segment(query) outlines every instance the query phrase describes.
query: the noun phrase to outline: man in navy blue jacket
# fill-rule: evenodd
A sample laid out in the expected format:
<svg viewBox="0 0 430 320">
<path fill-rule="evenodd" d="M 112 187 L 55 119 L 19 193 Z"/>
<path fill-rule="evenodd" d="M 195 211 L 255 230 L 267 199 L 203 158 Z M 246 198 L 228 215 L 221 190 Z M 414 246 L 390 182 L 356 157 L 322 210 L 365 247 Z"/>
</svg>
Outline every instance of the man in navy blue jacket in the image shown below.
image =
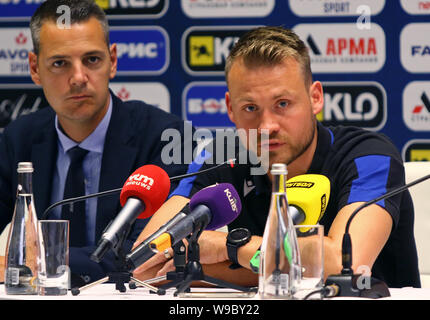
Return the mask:
<svg viewBox="0 0 430 320">
<path fill-rule="evenodd" d="M 161 167 L 171 176 L 185 173 L 186 165 L 164 165 L 160 155 L 163 148 L 168 142 L 161 142 L 161 135 L 165 129 L 172 128 L 184 133 L 184 123 L 180 118 L 139 101 L 123 102 L 109 90 L 109 80 L 115 76 L 117 67 L 117 51 L 115 44 L 110 45 L 107 20 L 103 11 L 91 0 L 46 1 L 37 10 L 30 21 L 34 50 L 29 55 L 30 72 L 33 81 L 42 87 L 50 107 L 20 118 L 13 122 L 5 129 L 0 142 L 0 231 L 12 220 L 17 184 L 17 162 L 32 161 L 34 168 L 33 180 L 36 211 L 39 219 L 49 205 L 63 199 L 67 173 L 70 160 L 67 151 L 76 146 L 88 150 L 83 162 L 83 169 L 86 182 L 86 194 L 122 187 L 129 175 L 142 165 L 153 164 Z M 71 285 L 81 285 L 104 277 L 106 273 L 115 269 L 113 252 L 109 252 L 99 264 L 89 260 L 107 224 L 120 212 L 119 194 L 86 201 L 86 238 L 83 246 L 70 247 L 70 265 L 72 273 L 80 276 L 72 279 L 85 280 Z M 137 220 L 124 244 L 125 252 L 129 251 L 133 243 L 146 223 L 146 220 Z M 69 6 L 71 15 L 70 26 L 59 25 L 57 9 L 60 5 Z M 61 208 L 49 214 L 49 218 L 61 218 Z"/>
<path fill-rule="evenodd" d="M 399 152 L 388 138 L 380 134 L 357 128 L 347 127 L 325 127 L 317 122 L 316 115 L 322 110 L 324 103 L 324 94 L 321 81 L 313 81 L 309 54 L 304 42 L 290 29 L 266 26 L 253 29 L 242 36 L 233 47 L 228 56 L 225 70 L 228 89 L 225 98 L 228 116 L 250 141 L 253 133 L 266 131 L 269 139 L 258 139 L 256 146 L 248 142 L 245 146 L 258 155 L 268 153 L 267 168 L 271 168 L 272 164 L 281 163 L 288 165 L 288 179 L 305 174 L 322 174 L 329 178 L 331 185 L 330 198 L 325 212 L 320 222 L 324 227 L 324 277 L 339 274 L 342 269 L 342 241 L 348 219 L 360 205 L 404 184 L 404 166 Z M 251 237 L 242 236 L 244 241 L 227 245 L 227 232 L 205 230 L 199 236 L 199 246 L 200 260 L 207 275 L 241 285 L 254 286 L 258 284 L 258 276 L 252 273 L 250 261 L 262 243 L 264 230 L 271 202 L 272 178 L 270 172 L 260 175 L 253 173 L 252 163 L 239 164 L 233 167 L 224 166 L 193 179 L 183 179 L 178 189 L 171 193 L 169 199 L 154 215 L 146 226 L 135 245 L 139 244 L 175 215 L 196 192 L 215 183 L 231 182 L 238 192 L 242 205 L 241 215 L 227 226 L 236 237 L 235 228 L 249 229 Z M 413 232 L 414 217 L 413 204 L 408 191 L 402 194 L 366 207 L 354 218 L 349 231 L 353 247 L 352 268 L 356 273 L 371 274 L 391 287 L 420 287 L 417 252 Z M 174 260 L 160 252 L 134 271 L 136 277 L 143 279 L 162 275 L 174 268 Z M 191 164 L 190 168 L 201 171 L 211 166 L 214 158 L 219 161 L 218 154 L 210 147 L 203 153 L 208 162 Z M 301 247 L 301 262 L 305 263 L 307 255 L 314 256 L 315 251 L 312 245 Z M 231 268 L 232 263 L 241 265 L 243 269 Z M 305 269 L 313 266 L 304 264 Z"/>
</svg>

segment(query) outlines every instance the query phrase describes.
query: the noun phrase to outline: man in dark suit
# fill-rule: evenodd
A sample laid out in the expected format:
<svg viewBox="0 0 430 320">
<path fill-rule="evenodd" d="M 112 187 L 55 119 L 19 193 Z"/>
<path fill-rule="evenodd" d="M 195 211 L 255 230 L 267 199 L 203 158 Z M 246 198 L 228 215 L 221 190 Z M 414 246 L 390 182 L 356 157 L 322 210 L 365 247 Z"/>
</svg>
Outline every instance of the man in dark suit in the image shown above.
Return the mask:
<svg viewBox="0 0 430 320">
<path fill-rule="evenodd" d="M 109 90 L 109 80 L 115 76 L 117 67 L 117 53 L 116 44 L 110 45 L 107 20 L 103 11 L 91 0 L 52 0 L 44 2 L 37 10 L 30 21 L 34 50 L 29 55 L 30 72 L 33 81 L 42 87 L 50 106 L 30 115 L 23 116 L 12 123 L 5 129 L 0 144 L 0 231 L 12 220 L 17 184 L 17 162 L 31 161 L 34 167 L 33 184 L 36 211 L 39 219 L 49 205 L 63 199 L 68 182 L 67 174 L 71 161 L 69 151 L 77 147 L 84 149 L 85 157 L 81 160 L 86 194 L 122 187 L 129 175 L 142 165 L 153 164 L 161 167 L 171 176 L 185 173 L 186 165 L 165 165 L 161 157 L 163 147 L 168 143 L 161 141 L 163 130 L 173 128 L 184 134 L 184 122 L 175 116 L 139 101 L 123 102 Z M 71 236 L 78 231 L 83 234 L 80 245 L 71 243 L 70 254 L 70 265 L 72 273 L 80 276 L 74 279 L 84 280 L 71 285 L 80 285 L 97 280 L 116 268 L 113 252 L 109 252 L 98 265 L 89 258 L 108 223 L 118 214 L 120 207 L 118 194 L 98 199 L 87 200 L 85 206 L 85 223 L 77 229 L 71 227 Z M 146 220 L 137 220 L 124 244 L 124 251 L 128 251 L 146 223 Z M 70 10 L 70 25 L 60 24 L 57 7 L 66 5 Z M 63 218 L 60 207 L 47 217 L 56 219 Z"/>
</svg>

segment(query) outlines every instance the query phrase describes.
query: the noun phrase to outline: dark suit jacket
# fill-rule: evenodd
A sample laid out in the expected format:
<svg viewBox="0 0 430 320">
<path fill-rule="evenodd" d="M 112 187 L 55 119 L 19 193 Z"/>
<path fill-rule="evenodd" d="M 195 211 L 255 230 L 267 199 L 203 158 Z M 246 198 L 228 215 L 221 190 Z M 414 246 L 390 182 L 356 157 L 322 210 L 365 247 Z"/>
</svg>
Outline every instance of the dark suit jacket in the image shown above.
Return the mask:
<svg viewBox="0 0 430 320">
<path fill-rule="evenodd" d="M 171 176 L 182 174 L 186 172 L 187 168 L 186 164 L 165 166 L 161 159 L 161 150 L 169 141 L 161 142 L 161 135 L 164 129 L 174 128 L 183 133 L 184 129 L 184 123 L 180 118 L 139 101 L 133 101 L 123 102 L 111 92 L 113 103 L 112 114 L 105 140 L 100 177 L 99 191 L 103 191 L 122 187 L 127 178 L 139 167 L 146 164 L 153 164 L 161 167 Z M 34 167 L 33 180 L 33 190 L 37 215 L 40 219 L 46 209 L 50 204 L 52 179 L 56 161 L 57 151 L 57 135 L 54 122 L 55 112 L 50 108 L 45 108 L 32 114 L 21 117 L 13 122 L 4 130 L 0 144 L 0 231 L 12 220 L 17 184 L 17 163 L 23 161 L 31 161 Z M 96 247 L 86 247 L 82 248 L 70 248 L 70 266 L 73 273 L 80 274 L 88 283 L 105 276 L 107 272 L 115 269 L 113 252 L 109 252 L 99 265 L 88 259 Z M 120 209 L 119 194 L 103 197 L 98 200 L 96 224 L 96 243 L 109 222 L 116 216 Z M 137 219 L 124 246 L 127 253 L 143 228 L 147 221 Z"/>
</svg>

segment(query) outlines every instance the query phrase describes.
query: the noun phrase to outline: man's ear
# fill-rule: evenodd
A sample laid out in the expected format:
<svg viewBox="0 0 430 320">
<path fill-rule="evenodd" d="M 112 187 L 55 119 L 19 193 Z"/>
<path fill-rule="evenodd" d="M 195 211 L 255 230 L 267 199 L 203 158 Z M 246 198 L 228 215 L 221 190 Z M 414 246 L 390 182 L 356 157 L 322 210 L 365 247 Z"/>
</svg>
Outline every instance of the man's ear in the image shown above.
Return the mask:
<svg viewBox="0 0 430 320">
<path fill-rule="evenodd" d="M 232 108 L 231 100 L 229 92 L 227 91 L 225 94 L 225 101 L 227 108 L 227 113 L 229 117 L 230 120 L 234 123 L 235 123 Z"/>
<path fill-rule="evenodd" d="M 117 70 L 117 47 L 116 43 L 115 43 L 110 46 L 110 58 L 111 64 L 110 75 L 110 79 L 112 79 L 115 77 Z"/>
<path fill-rule="evenodd" d="M 313 113 L 315 115 L 316 115 L 322 111 L 324 104 L 324 97 L 323 90 L 321 82 L 317 81 L 314 81 L 310 87 L 309 92 Z"/>
<path fill-rule="evenodd" d="M 29 52 L 29 64 L 30 74 L 32 79 L 35 84 L 40 85 L 41 85 L 40 76 L 39 74 L 38 59 L 37 55 L 33 52 Z"/>
</svg>

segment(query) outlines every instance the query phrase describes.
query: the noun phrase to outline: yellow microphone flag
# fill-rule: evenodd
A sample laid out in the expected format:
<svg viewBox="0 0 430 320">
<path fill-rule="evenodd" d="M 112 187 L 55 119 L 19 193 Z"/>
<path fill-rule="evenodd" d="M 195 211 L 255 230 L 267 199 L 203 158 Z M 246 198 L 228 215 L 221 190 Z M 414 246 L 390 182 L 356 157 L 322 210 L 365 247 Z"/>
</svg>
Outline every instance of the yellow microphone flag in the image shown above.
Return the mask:
<svg viewBox="0 0 430 320">
<path fill-rule="evenodd" d="M 299 175 L 290 179 L 286 183 L 286 192 L 289 206 L 299 207 L 305 214 L 305 218 L 299 225 L 314 225 L 319 222 L 326 210 L 330 195 L 330 181 L 326 176 L 318 174 L 306 174 L 302 175 Z"/>
</svg>

